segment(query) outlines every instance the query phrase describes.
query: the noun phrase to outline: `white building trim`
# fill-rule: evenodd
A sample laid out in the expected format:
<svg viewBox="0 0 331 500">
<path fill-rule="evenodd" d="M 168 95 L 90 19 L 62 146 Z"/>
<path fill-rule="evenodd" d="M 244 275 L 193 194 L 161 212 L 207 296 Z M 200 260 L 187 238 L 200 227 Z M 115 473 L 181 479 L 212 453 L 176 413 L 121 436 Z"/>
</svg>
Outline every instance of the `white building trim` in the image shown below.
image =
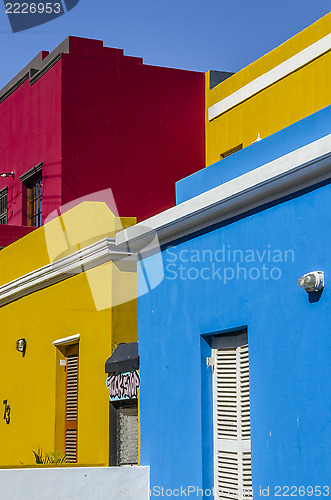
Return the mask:
<svg viewBox="0 0 331 500">
<path fill-rule="evenodd" d="M 67 337 L 55 340 L 53 343 L 54 346 L 65 345 L 73 344 L 74 343 L 79 342 L 80 338 L 80 334 L 76 334 Z"/>
<path fill-rule="evenodd" d="M 230 95 L 208 108 L 208 119 L 210 121 L 225 112 L 285 77 L 327 52 L 331 49 L 331 34 L 329 34 L 301 51 L 278 65 L 269 71 L 258 77 Z"/>
<path fill-rule="evenodd" d="M 48 497 L 54 500 L 73 499 L 86 500 L 97 499 L 118 500 L 127 498 L 133 500 L 148 500 L 150 488 L 150 466 L 124 466 L 120 467 L 84 466 L 69 466 L 64 467 L 44 466 L 7 469 L 0 469 L 0 484 L 3 498 L 14 500 L 31 500 L 33 494 L 33 500 L 43 500 Z"/>
<path fill-rule="evenodd" d="M 117 245 L 129 244 L 132 248 L 139 245 L 139 240 L 156 232 L 161 245 L 202 229 L 244 213 L 250 210 L 318 183 L 331 177 L 331 133 L 292 152 L 199 195 L 116 234 L 115 240 Z"/>
<path fill-rule="evenodd" d="M 157 234 L 160 244 L 164 244 L 244 213 L 265 204 L 294 193 L 325 180 L 331 178 L 331 133 L 307 145 L 214 188 L 118 233 L 115 238 L 105 238 L 71 254 L 16 279 L 0 287 L 0 307 L 22 297 L 107 262 L 122 259 L 137 260 L 136 252 L 127 250 L 150 248 L 147 244 Z"/>
<path fill-rule="evenodd" d="M 105 238 L 101 240 L 73 253 L 18 278 L 4 285 L 0 286 L 0 307 L 19 298 L 71 277 L 100 265 L 109 261 L 114 261 L 122 259 L 136 259 L 133 253 L 127 252 L 126 249 L 120 249 L 115 247 L 115 238 Z"/>
</svg>

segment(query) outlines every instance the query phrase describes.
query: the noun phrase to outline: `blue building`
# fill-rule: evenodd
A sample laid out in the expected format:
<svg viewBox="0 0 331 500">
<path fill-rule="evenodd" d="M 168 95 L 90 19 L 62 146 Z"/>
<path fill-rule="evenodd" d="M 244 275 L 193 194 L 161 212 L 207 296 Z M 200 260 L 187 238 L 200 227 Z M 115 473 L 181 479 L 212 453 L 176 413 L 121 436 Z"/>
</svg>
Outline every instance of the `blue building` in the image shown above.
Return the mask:
<svg viewBox="0 0 331 500">
<path fill-rule="evenodd" d="M 141 377 L 140 408 L 141 443 L 141 465 L 150 465 L 152 497 L 230 498 L 241 499 L 255 497 L 300 496 L 304 498 L 329 495 L 331 464 L 331 365 L 330 361 L 331 287 L 331 106 L 180 181 L 176 187 L 178 205 L 143 222 L 141 233 L 157 232 L 161 245 L 165 276 L 161 284 L 139 298 L 139 346 Z M 313 271 L 324 271 L 326 288 L 308 293 L 298 285 L 299 277 Z M 143 263 L 150 273 L 159 256 L 147 255 Z M 125 240 L 132 244 L 140 224 L 126 231 Z"/>
</svg>

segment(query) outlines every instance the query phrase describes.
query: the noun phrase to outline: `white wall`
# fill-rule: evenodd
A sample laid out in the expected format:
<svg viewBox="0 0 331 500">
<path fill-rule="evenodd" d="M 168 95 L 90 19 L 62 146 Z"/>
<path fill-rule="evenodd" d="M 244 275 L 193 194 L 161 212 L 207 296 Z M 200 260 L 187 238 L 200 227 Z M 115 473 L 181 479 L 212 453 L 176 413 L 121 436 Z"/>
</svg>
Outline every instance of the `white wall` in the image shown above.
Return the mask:
<svg viewBox="0 0 331 500">
<path fill-rule="evenodd" d="M 123 499 L 142 500 L 148 499 L 149 481 L 149 467 L 133 467 L 75 467 L 19 469 L 0 469 L 0 478 L 1 498 L 13 500 L 88 500 L 119 500 Z"/>
</svg>

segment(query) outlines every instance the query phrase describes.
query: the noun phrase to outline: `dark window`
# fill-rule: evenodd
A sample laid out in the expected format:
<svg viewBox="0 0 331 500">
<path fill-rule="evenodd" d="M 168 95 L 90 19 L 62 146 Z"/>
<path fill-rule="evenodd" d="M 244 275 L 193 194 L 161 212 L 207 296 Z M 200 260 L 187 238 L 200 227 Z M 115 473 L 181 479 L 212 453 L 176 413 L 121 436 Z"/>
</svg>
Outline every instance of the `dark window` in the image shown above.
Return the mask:
<svg viewBox="0 0 331 500">
<path fill-rule="evenodd" d="M 117 414 L 118 420 L 117 424 L 118 428 L 117 436 L 118 444 L 117 442 L 118 456 L 118 465 L 137 465 L 138 453 L 138 442 L 137 438 L 138 434 L 138 410 L 137 405 L 129 407 L 119 407 Z"/>
<path fill-rule="evenodd" d="M 42 224 L 42 193 L 43 189 L 42 174 L 42 169 L 43 163 L 41 162 L 20 177 L 25 189 L 23 193 L 25 199 L 26 195 L 26 225 L 34 227 L 40 227 Z"/>
<path fill-rule="evenodd" d="M 7 224 L 7 215 L 8 195 L 8 188 L 6 187 L 0 191 L 0 224 Z"/>
<path fill-rule="evenodd" d="M 107 384 L 110 399 L 109 406 L 109 465 L 113 466 L 132 465 L 138 465 L 138 392 L 140 384 L 140 378 L 138 373 L 139 365 L 138 342 L 118 344 L 111 356 L 107 360 L 105 364 L 105 372 L 108 373 Z"/>
<path fill-rule="evenodd" d="M 243 148 L 243 144 L 240 144 L 224 152 L 220 155 L 221 158 L 225 158 L 237 152 Z"/>
<path fill-rule="evenodd" d="M 114 402 L 110 402 L 110 418 L 109 422 L 110 426 L 110 431 L 109 435 L 110 439 L 110 461 L 109 465 L 117 466 L 128 465 L 137 465 L 138 461 L 138 405 L 137 400 L 127 400 Z"/>
<path fill-rule="evenodd" d="M 40 227 L 42 224 L 42 178 L 40 177 L 36 179 L 31 183 L 32 184 L 27 186 L 27 201 L 28 205 L 27 210 L 27 226 Z"/>
</svg>

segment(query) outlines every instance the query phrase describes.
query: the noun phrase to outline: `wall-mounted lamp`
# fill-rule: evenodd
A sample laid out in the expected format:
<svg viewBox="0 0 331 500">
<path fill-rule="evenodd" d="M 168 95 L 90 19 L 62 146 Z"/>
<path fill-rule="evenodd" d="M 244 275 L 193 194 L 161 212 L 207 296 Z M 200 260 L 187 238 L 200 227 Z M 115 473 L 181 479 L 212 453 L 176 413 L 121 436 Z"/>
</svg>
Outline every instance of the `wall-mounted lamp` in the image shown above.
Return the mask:
<svg viewBox="0 0 331 500">
<path fill-rule="evenodd" d="M 10 172 L 0 173 L 0 177 L 14 177 L 14 172 L 12 171 Z"/>
<path fill-rule="evenodd" d="M 20 338 L 22 339 L 18 339 L 16 343 L 16 347 L 17 351 L 21 352 L 24 358 L 26 350 L 26 347 L 27 343 L 25 338 Z"/>
<path fill-rule="evenodd" d="M 298 283 L 300 287 L 305 289 L 307 293 L 320 291 L 324 286 L 324 272 L 320 271 L 314 271 L 304 275 L 299 278 Z"/>
</svg>

